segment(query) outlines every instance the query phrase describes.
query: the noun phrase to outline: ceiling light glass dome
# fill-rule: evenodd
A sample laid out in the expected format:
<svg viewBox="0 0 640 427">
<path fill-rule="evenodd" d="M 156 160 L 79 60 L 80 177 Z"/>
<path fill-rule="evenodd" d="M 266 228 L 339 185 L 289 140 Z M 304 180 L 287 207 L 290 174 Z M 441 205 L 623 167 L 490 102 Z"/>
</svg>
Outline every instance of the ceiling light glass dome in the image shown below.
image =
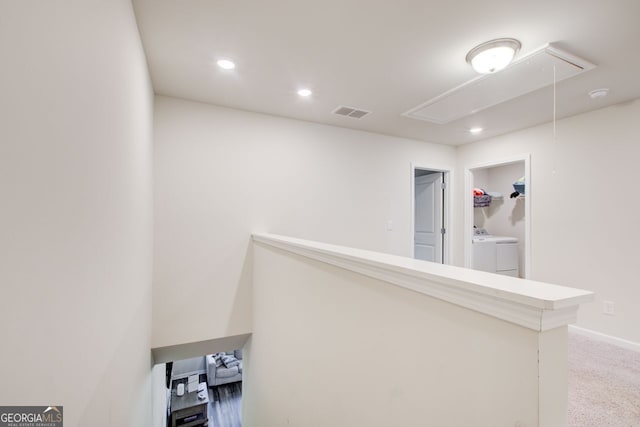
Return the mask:
<svg viewBox="0 0 640 427">
<path fill-rule="evenodd" d="M 510 64 L 521 45 L 518 40 L 507 38 L 502 38 L 489 41 L 479 45 L 472 49 L 467 55 L 466 60 L 478 73 L 485 74 L 493 73 L 502 70 Z"/>
</svg>

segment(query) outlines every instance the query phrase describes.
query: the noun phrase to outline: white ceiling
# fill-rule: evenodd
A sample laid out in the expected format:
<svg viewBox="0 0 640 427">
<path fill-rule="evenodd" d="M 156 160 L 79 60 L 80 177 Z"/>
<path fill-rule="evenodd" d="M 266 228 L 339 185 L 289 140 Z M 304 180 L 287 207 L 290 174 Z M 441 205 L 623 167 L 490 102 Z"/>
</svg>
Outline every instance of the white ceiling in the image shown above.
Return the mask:
<svg viewBox="0 0 640 427">
<path fill-rule="evenodd" d="M 156 93 L 240 109 L 446 144 L 462 144 L 532 126 L 552 120 L 553 94 L 550 86 L 445 125 L 435 124 L 400 116 L 404 112 L 477 76 L 465 61 L 466 53 L 476 45 L 495 38 L 510 37 L 520 40 L 522 48 L 517 58 L 549 42 L 598 66 L 593 70 L 557 84 L 557 117 L 564 117 L 640 97 L 640 1 L 636 0 L 456 0 L 340 0 L 133 0 Z M 361 120 L 330 114 L 340 104 L 373 112 Z M 220 57 L 232 58 L 238 66 L 234 71 L 222 71 L 214 63 Z M 586 93 L 601 86 L 610 88 L 609 97 L 591 100 Z M 310 87 L 314 92 L 311 98 L 300 98 L 295 92 L 302 87 Z M 471 135 L 467 130 L 476 125 L 486 130 L 478 135 Z"/>
</svg>

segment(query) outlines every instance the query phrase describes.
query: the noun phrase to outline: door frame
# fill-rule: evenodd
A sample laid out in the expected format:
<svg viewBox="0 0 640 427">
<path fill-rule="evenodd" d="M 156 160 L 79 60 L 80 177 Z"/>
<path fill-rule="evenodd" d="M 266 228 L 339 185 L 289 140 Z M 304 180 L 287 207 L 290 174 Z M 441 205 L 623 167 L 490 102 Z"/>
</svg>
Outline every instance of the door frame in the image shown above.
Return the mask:
<svg viewBox="0 0 640 427">
<path fill-rule="evenodd" d="M 531 153 L 524 153 L 489 162 L 469 165 L 465 166 L 464 171 L 465 180 L 464 187 L 464 227 L 463 231 L 464 235 L 464 266 L 471 269 L 473 265 L 472 252 L 472 247 L 474 214 L 473 199 L 472 195 L 473 187 L 473 170 L 484 169 L 517 163 L 524 162 L 524 174 L 526 185 L 526 195 L 524 199 L 525 205 L 525 214 L 524 271 L 524 279 L 530 279 L 532 269 L 531 254 L 532 239 L 531 226 L 531 212 L 533 188 L 531 177 Z"/>
<path fill-rule="evenodd" d="M 451 226 L 452 200 L 453 176 L 452 172 L 453 168 L 445 165 L 431 165 L 420 163 L 410 162 L 410 201 L 411 205 L 410 210 L 410 257 L 414 259 L 415 255 L 414 239 L 415 237 L 415 170 L 428 170 L 443 173 L 443 181 L 445 185 L 443 205 L 443 227 L 446 231 L 443 240 L 443 253 L 442 264 L 450 264 L 453 257 L 453 249 L 451 244 L 454 240 L 453 230 Z"/>
</svg>

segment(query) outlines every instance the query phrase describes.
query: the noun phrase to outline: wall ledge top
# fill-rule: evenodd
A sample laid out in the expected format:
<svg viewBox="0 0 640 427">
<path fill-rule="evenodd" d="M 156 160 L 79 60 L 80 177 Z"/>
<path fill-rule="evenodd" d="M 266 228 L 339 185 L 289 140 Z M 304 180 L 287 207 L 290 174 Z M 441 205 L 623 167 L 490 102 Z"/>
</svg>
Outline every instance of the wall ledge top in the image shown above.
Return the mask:
<svg viewBox="0 0 640 427">
<path fill-rule="evenodd" d="M 519 325 L 537 331 L 543 331 L 574 323 L 579 305 L 594 300 L 594 294 L 590 291 L 487 273 L 459 267 L 428 262 L 405 257 L 264 233 L 254 233 L 253 241 L 336 266 L 390 283 Z"/>
</svg>

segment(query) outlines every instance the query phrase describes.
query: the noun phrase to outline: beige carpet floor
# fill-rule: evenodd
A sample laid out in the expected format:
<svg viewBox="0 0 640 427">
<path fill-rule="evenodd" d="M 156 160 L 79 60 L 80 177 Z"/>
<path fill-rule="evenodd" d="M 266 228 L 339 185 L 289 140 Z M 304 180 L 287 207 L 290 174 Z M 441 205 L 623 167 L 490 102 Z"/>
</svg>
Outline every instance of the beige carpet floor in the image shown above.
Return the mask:
<svg viewBox="0 0 640 427">
<path fill-rule="evenodd" d="M 640 427 L 640 353 L 589 338 L 570 331 L 568 351 L 569 367 L 568 373 L 569 399 L 568 419 L 570 427 L 600 427 L 604 426 L 625 427 Z"/>
</svg>

